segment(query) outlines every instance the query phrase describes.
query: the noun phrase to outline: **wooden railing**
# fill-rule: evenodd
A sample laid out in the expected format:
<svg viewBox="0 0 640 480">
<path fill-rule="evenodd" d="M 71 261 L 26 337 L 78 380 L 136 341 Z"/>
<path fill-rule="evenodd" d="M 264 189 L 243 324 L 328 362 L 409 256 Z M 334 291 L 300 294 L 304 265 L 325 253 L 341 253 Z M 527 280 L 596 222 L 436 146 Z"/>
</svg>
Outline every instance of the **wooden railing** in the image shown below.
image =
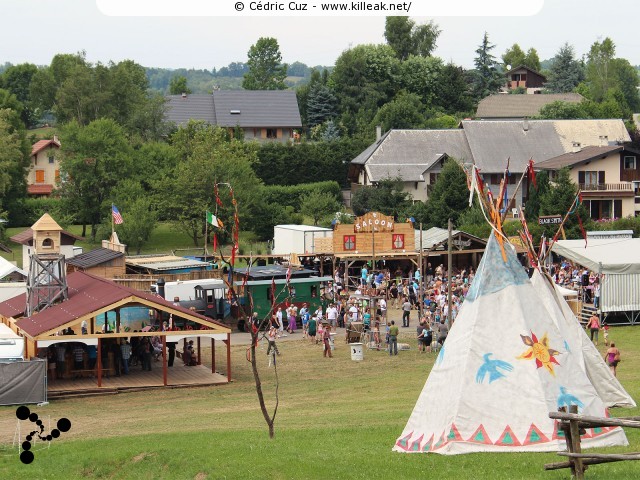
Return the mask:
<svg viewBox="0 0 640 480">
<path fill-rule="evenodd" d="M 596 184 L 579 184 L 580 191 L 624 191 L 633 192 L 634 188 L 632 183 L 600 183 Z"/>
<path fill-rule="evenodd" d="M 558 452 L 559 456 L 569 457 L 568 461 L 549 464 L 544 465 L 545 470 L 552 470 L 570 468 L 573 476 L 576 480 L 584 480 L 584 473 L 589 465 L 630 460 L 640 460 L 640 453 L 607 454 L 595 453 L 582 453 L 580 443 L 581 435 L 585 428 L 598 428 L 606 426 L 614 426 L 634 428 L 640 428 L 640 417 L 608 418 L 594 417 L 577 414 L 578 407 L 573 405 L 569 407 L 569 413 L 566 412 L 566 407 L 561 407 L 558 412 L 550 412 L 549 417 L 560 421 L 558 426 L 564 433 L 568 452 Z"/>
</svg>

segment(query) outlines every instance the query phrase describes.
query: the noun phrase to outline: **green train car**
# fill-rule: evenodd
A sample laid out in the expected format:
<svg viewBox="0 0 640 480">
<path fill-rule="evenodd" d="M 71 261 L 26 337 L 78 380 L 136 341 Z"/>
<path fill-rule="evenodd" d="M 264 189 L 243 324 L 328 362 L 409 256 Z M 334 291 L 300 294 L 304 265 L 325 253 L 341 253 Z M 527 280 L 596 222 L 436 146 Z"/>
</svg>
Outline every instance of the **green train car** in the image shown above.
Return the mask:
<svg viewBox="0 0 640 480">
<path fill-rule="evenodd" d="M 322 306 L 324 310 L 329 302 L 324 296 L 325 286 L 334 279 L 328 276 L 321 277 L 315 276 L 316 272 L 311 270 L 295 270 L 291 272 L 291 277 L 287 285 L 286 274 L 286 268 L 269 266 L 250 271 L 246 282 L 244 278 L 245 273 L 238 272 L 234 284 L 239 297 L 240 307 L 232 310 L 238 320 L 238 329 L 244 330 L 244 312 L 249 312 L 251 301 L 253 301 L 253 312 L 257 312 L 259 320 L 271 315 L 273 302 L 272 298 L 273 286 L 275 281 L 275 310 L 279 307 L 286 308 L 293 303 L 300 309 L 305 302 L 311 312 Z"/>
</svg>

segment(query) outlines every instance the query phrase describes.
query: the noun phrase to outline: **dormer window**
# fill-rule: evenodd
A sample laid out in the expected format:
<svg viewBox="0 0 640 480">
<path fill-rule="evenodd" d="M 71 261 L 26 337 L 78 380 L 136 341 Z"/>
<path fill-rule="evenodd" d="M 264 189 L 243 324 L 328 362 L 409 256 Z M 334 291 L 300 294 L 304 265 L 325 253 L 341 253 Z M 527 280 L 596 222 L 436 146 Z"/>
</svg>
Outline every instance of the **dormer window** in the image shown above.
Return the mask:
<svg viewBox="0 0 640 480">
<path fill-rule="evenodd" d="M 230 110 L 230 114 L 233 115 L 240 115 L 241 113 L 241 111 L 239 110 Z"/>
</svg>

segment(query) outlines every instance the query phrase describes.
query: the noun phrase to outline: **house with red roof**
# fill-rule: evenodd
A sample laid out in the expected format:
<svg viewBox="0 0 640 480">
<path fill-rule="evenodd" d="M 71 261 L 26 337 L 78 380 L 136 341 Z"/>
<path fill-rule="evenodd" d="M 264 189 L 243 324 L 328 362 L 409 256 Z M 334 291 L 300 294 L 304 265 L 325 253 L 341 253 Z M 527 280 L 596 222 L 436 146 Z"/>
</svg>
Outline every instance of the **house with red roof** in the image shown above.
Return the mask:
<svg viewBox="0 0 640 480">
<path fill-rule="evenodd" d="M 54 190 L 59 179 L 60 171 L 60 166 L 59 153 L 61 145 L 56 135 L 53 139 L 41 140 L 32 145 L 30 161 L 30 168 L 27 178 L 28 194 L 32 196 L 49 196 Z"/>
</svg>

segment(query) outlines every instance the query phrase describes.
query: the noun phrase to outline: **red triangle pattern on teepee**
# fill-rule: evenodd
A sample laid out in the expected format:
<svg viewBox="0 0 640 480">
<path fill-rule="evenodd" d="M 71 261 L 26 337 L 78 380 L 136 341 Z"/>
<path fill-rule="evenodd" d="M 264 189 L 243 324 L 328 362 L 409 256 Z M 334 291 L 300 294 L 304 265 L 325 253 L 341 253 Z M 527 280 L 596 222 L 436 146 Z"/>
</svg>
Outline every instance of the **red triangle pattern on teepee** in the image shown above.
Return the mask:
<svg viewBox="0 0 640 480">
<path fill-rule="evenodd" d="M 555 440 L 566 439 L 566 437 L 564 433 L 564 431 L 559 428 L 560 422 L 556 419 L 554 422 L 554 430 L 552 436 L 552 440 Z"/>
<path fill-rule="evenodd" d="M 524 445 L 531 445 L 541 443 L 549 442 L 549 440 L 541 431 L 541 430 L 532 423 L 524 441 Z"/>
<path fill-rule="evenodd" d="M 447 443 L 454 441 L 463 441 L 463 439 L 454 423 L 452 423 L 450 431 L 447 437 Z"/>
<path fill-rule="evenodd" d="M 499 438 L 494 445 L 511 447 L 516 446 L 521 446 L 521 444 L 518 440 L 509 426 L 507 425 L 505 429 Z"/>
<path fill-rule="evenodd" d="M 424 434 L 419 437 L 419 438 L 412 442 L 409 448 L 409 451 L 415 452 L 419 452 L 420 450 L 420 444 L 424 436 Z"/>
<path fill-rule="evenodd" d="M 433 437 L 434 439 L 433 433 L 430 438 L 423 446 L 421 451 L 423 452 L 427 452 L 430 451 L 433 443 Z"/>
<path fill-rule="evenodd" d="M 397 440 L 396 445 L 404 450 L 408 450 L 408 444 L 413 434 L 413 431 L 404 437 Z"/>
<path fill-rule="evenodd" d="M 441 435 L 440 439 L 433 445 L 432 450 L 433 451 L 438 449 L 442 447 L 448 443 L 445 438 L 445 434 L 444 431 Z"/>
<path fill-rule="evenodd" d="M 471 436 L 469 437 L 468 442 L 476 443 L 479 444 L 492 445 L 493 443 L 487 433 L 482 424 L 481 424 Z"/>
</svg>

